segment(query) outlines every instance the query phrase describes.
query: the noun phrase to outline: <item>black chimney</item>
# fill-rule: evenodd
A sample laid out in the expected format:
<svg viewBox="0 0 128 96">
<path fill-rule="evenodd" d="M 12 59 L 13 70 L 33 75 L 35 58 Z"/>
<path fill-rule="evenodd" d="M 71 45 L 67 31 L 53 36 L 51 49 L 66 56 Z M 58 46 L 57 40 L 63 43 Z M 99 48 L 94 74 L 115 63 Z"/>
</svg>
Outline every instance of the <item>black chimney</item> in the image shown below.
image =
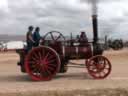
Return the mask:
<svg viewBox="0 0 128 96">
<path fill-rule="evenodd" d="M 93 30 L 93 43 L 96 44 L 98 40 L 98 24 L 97 15 L 93 15 L 92 18 Z"/>
</svg>

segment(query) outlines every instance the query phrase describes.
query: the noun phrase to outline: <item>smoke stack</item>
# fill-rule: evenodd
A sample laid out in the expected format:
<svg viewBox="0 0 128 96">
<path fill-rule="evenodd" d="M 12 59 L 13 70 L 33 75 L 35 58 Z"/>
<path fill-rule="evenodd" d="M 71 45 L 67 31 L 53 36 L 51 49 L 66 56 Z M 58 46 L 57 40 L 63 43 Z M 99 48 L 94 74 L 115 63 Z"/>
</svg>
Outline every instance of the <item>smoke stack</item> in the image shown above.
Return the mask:
<svg viewBox="0 0 128 96">
<path fill-rule="evenodd" d="M 98 24 L 97 15 L 92 15 L 92 19 L 93 29 L 93 43 L 96 44 L 98 40 Z"/>
</svg>

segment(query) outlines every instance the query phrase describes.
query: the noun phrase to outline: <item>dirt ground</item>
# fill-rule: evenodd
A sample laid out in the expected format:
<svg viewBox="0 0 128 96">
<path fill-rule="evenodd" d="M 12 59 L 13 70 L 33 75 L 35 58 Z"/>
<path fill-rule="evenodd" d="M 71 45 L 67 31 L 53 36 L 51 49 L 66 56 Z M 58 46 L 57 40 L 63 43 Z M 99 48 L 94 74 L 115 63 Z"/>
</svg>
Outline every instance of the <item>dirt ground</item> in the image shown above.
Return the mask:
<svg viewBox="0 0 128 96">
<path fill-rule="evenodd" d="M 108 57 L 112 64 L 112 71 L 111 73 L 106 79 L 102 80 L 95 80 L 91 78 L 87 72 L 86 68 L 73 68 L 69 67 L 68 72 L 63 74 L 57 74 L 57 76 L 50 81 L 44 81 L 46 82 L 40 81 L 42 82 L 36 82 L 31 80 L 28 75 L 20 72 L 20 68 L 21 67 L 17 66 L 17 61 L 19 60 L 19 56 L 15 53 L 14 52 L 0 53 L 0 93 L 15 92 L 37 91 L 41 91 L 58 90 L 81 90 L 97 89 L 114 88 L 123 88 L 127 89 L 128 87 L 128 49 L 124 49 L 120 51 L 112 51 L 112 50 L 104 52 L 104 54 L 107 58 Z M 72 61 L 74 62 L 81 63 L 79 64 L 84 63 L 84 60 L 81 60 L 77 61 Z"/>
</svg>

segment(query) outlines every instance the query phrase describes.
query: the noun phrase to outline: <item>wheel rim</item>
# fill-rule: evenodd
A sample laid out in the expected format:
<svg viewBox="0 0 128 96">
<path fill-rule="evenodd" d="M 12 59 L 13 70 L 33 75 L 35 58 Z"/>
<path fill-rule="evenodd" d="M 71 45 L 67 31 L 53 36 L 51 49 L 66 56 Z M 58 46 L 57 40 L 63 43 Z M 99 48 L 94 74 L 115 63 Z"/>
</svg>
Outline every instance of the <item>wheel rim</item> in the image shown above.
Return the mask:
<svg viewBox="0 0 128 96">
<path fill-rule="evenodd" d="M 57 75 L 55 74 L 59 71 L 60 65 L 60 60 L 58 54 L 51 48 L 44 46 L 40 47 L 37 47 L 31 50 L 28 54 L 25 61 L 25 65 L 26 71 L 30 76 L 33 80 L 39 81 L 41 80 L 45 81 L 50 80 L 52 79 L 54 75 Z"/>
<path fill-rule="evenodd" d="M 88 63 L 87 66 L 88 71 L 91 76 L 96 79 L 103 79 L 107 77 L 110 73 L 111 71 L 111 67 L 112 67 L 110 62 L 106 57 L 102 56 L 95 56 L 91 58 Z"/>
</svg>

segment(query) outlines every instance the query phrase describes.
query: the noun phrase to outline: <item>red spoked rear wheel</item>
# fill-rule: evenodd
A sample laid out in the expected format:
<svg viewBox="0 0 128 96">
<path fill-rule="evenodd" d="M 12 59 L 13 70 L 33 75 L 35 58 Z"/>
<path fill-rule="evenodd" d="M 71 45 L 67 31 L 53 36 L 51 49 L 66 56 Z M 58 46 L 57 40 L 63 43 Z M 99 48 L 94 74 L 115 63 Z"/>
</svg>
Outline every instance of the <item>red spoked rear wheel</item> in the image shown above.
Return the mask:
<svg viewBox="0 0 128 96">
<path fill-rule="evenodd" d="M 98 79 L 103 79 L 107 77 L 111 72 L 112 67 L 110 62 L 106 57 L 99 55 L 97 56 L 95 56 L 90 59 L 87 64 L 87 68 L 89 73 L 93 78 Z"/>
<path fill-rule="evenodd" d="M 26 71 L 30 76 L 33 80 L 40 81 L 42 80 L 43 81 L 51 80 L 56 74 L 59 70 L 60 66 L 60 60 L 58 55 L 54 49 L 44 46 L 40 46 L 42 47 L 37 47 L 32 49 L 28 54 L 25 61 L 25 65 Z"/>
</svg>

